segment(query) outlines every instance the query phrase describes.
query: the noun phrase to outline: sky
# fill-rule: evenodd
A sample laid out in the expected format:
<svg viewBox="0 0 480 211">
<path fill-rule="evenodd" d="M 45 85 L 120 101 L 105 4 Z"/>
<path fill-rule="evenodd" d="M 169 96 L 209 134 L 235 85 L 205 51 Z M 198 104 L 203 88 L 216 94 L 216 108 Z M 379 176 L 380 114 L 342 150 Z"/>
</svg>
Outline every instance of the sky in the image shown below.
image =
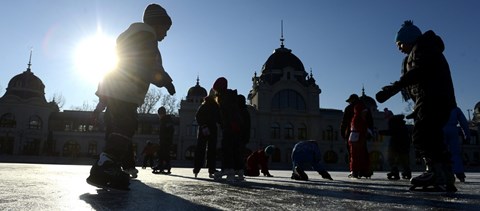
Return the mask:
<svg viewBox="0 0 480 211">
<path fill-rule="evenodd" d="M 480 0 L 426 0 L 422 1 L 410 0 L 395 1 L 373 0 L 340 0 L 336 1 L 318 0 L 245 0 L 241 1 L 209 0 L 166 0 L 162 1 L 124 0 L 17 0 L 1 2 L 0 11 L 0 29 L 0 96 L 4 94 L 10 79 L 26 70 L 31 51 L 31 71 L 45 83 L 45 98 L 50 101 L 54 95 L 62 95 L 65 101 L 63 111 L 86 104 L 96 105 L 97 99 L 95 93 L 102 72 L 111 66 L 104 64 L 91 65 L 94 60 L 109 61 L 112 53 L 104 49 L 114 49 L 115 38 L 134 22 L 141 22 L 144 9 L 149 3 L 157 3 L 163 6 L 172 18 L 173 24 L 164 40 L 159 43 L 164 67 L 173 79 L 177 92 L 176 96 L 178 100 L 186 98 L 188 89 L 196 84 L 197 76 L 201 86 L 209 90 L 216 78 L 224 76 L 229 80 L 229 87 L 247 96 L 251 88 L 254 74 L 260 75 L 262 66 L 275 49 L 280 47 L 281 25 L 283 20 L 284 45 L 302 61 L 307 73 L 311 72 L 321 90 L 320 99 L 320 108 L 344 110 L 349 95 L 353 93 L 361 95 L 363 86 L 366 95 L 373 97 L 384 86 L 399 79 L 403 54 L 398 51 L 394 41 L 395 35 L 405 20 L 411 20 L 423 31 L 432 30 L 442 38 L 446 47 L 444 53 L 450 65 L 458 105 L 468 118 L 468 113 L 480 100 L 478 81 L 480 77 L 480 34 L 479 19 Z M 377 105 L 380 111 L 387 107 L 395 113 L 408 113 L 408 105 L 398 94 L 385 103 Z M 168 94 L 163 87 L 161 93 Z"/>
</svg>

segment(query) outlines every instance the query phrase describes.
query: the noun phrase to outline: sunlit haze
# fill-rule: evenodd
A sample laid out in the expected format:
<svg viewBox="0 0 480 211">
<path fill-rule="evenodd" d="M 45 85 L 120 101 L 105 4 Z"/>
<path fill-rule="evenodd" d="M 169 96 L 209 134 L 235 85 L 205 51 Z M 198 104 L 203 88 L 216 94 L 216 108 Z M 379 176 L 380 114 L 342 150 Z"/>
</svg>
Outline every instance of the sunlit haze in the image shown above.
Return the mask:
<svg viewBox="0 0 480 211">
<path fill-rule="evenodd" d="M 384 86 L 399 79 L 402 59 L 405 55 L 398 51 L 394 39 L 404 20 L 411 20 L 424 32 L 431 29 L 443 39 L 445 44 L 445 55 L 450 65 L 458 105 L 468 117 L 468 113 L 480 99 L 476 86 L 480 77 L 480 45 L 479 39 L 480 1 L 474 0 L 451 1 L 445 0 L 364 1 L 352 0 L 331 1 L 313 0 L 298 1 L 278 0 L 255 0 L 235 1 L 213 0 L 164 0 L 155 2 L 162 5 L 171 17 L 173 24 L 164 40 L 159 43 L 165 69 L 172 78 L 177 92 L 176 97 L 180 99 L 185 98 L 189 88 L 194 87 L 198 76 L 200 85 L 209 90 L 216 78 L 224 76 L 229 80 L 229 87 L 246 96 L 252 88 L 252 76 L 261 74 L 263 65 L 276 48 L 280 48 L 281 24 L 283 20 L 284 45 L 302 61 L 306 71 L 312 75 L 321 90 L 319 107 L 343 110 L 347 104 L 345 101 L 352 92 L 361 95 L 364 87 L 365 94 L 372 97 Z M 141 22 L 144 8 L 153 1 L 137 0 L 93 0 L 71 1 L 43 0 L 41 4 L 34 0 L 2 1 L 0 26 L 3 30 L 0 34 L 0 89 L 4 94 L 10 79 L 26 70 L 31 48 L 33 50 L 31 71 L 45 83 L 45 96 L 48 101 L 56 93 L 62 94 L 65 100 L 64 111 L 85 103 L 94 104 L 97 98 L 94 94 L 102 74 L 113 64 L 111 51 L 115 40 L 132 22 Z M 395 113 L 406 113 L 408 105 L 397 95 L 385 103 L 377 105 L 382 111 L 386 106 Z M 162 87 L 161 92 L 167 94 L 166 90 Z"/>
</svg>

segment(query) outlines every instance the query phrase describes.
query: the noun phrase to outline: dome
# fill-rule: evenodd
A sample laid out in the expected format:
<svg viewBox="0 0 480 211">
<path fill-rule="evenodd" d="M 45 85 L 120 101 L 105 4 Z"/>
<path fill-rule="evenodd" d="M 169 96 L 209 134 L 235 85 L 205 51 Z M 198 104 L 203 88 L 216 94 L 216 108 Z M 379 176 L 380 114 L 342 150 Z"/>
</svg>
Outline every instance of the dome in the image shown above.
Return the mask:
<svg viewBox="0 0 480 211">
<path fill-rule="evenodd" d="M 5 95 L 13 95 L 18 97 L 22 99 L 26 99 L 38 97 L 44 99 L 44 89 L 45 87 L 42 81 L 30 71 L 30 68 L 26 68 L 28 69 L 22 73 L 15 76 L 9 81 L 7 89 Z"/>
<path fill-rule="evenodd" d="M 267 83 L 272 84 L 280 80 L 284 73 L 280 71 L 286 67 L 290 67 L 293 68 L 295 72 L 300 72 L 300 74 L 295 74 L 296 79 L 302 84 L 306 84 L 306 76 L 308 75 L 305 71 L 304 66 L 300 59 L 292 53 L 290 49 L 286 49 L 282 44 L 281 47 L 276 49 L 263 65 L 261 74 L 260 78 Z"/>
<path fill-rule="evenodd" d="M 195 86 L 191 87 L 188 91 L 187 95 L 187 99 L 196 98 L 202 98 L 202 99 L 207 96 L 207 92 L 205 88 L 201 87 L 199 84 L 199 80 L 197 77 L 197 82 Z"/>
</svg>

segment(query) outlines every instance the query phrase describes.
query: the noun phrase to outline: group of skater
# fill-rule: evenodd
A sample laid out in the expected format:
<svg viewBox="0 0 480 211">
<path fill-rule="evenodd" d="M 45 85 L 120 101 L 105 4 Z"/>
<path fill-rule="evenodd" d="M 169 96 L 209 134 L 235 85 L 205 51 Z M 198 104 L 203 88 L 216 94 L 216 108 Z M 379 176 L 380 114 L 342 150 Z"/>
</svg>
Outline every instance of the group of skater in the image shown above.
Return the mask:
<svg viewBox="0 0 480 211">
<path fill-rule="evenodd" d="M 410 147 L 407 143 L 397 143 L 395 139 L 404 140 L 403 116 L 393 115 L 389 120 L 389 134 L 393 137 L 389 152 L 396 157 L 391 163 L 402 163 L 393 166 L 388 178 L 398 179 L 398 165 L 403 167 L 403 178 L 410 179 L 413 187 L 431 187 L 452 193 L 456 191 L 452 162 L 458 163 L 458 140 L 445 139 L 445 131 L 449 130 L 451 121 L 455 128 L 458 120 L 452 120 L 459 116 L 449 66 L 443 54 L 445 47 L 442 39 L 431 30 L 424 33 L 410 21 L 405 21 L 396 35 L 395 42 L 401 52 L 407 55 L 404 59 L 400 79 L 382 88 L 376 95 L 376 100 L 381 104 L 401 91 L 404 99 L 414 101 L 414 111 L 407 116 L 415 121 L 411 137 L 414 148 L 423 159 L 426 169 L 420 176 L 412 177 L 404 150 Z M 106 135 L 106 143 L 105 148 L 91 168 L 87 182 L 96 187 L 128 190 L 131 176 L 138 172 L 134 167 L 132 148 L 132 138 L 137 128 L 137 108 L 142 105 L 150 84 L 166 88 L 170 95 L 175 94 L 175 88 L 169 75 L 164 69 L 158 43 L 164 39 L 173 22 L 165 9 L 157 4 L 149 4 L 143 13 L 143 22 L 132 23 L 116 40 L 119 62 L 115 71 L 111 71 L 99 85 L 96 94 L 99 98 L 99 103 L 93 114 L 97 115 L 105 109 Z M 250 121 L 244 97 L 228 87 L 227 79 L 220 77 L 215 82 L 210 93 L 199 108 L 196 117 L 199 126 L 193 173 L 197 176 L 201 168 L 205 166 L 205 154 L 209 177 L 220 179 L 224 177 L 229 181 L 244 180 L 245 176 L 258 176 L 261 172 L 264 176 L 271 177 L 267 165 L 268 157 L 275 153 L 275 147 L 270 145 L 255 151 L 250 156 L 244 156 L 244 150 L 250 138 Z M 346 108 L 342 125 L 342 137 L 346 139 L 349 158 L 350 178 L 370 177 L 373 173 L 369 160 L 366 142 L 372 135 L 373 123 L 370 111 L 359 99 L 356 94 L 346 100 L 350 105 Z M 314 170 L 326 179 L 333 179 L 320 163 L 320 150 L 316 141 L 300 141 L 294 145 L 292 153 L 292 180 L 309 180 L 305 170 Z M 161 128 L 157 162 L 154 167 L 154 172 L 169 174 L 171 170 L 169 149 L 172 137 L 171 120 L 163 107 L 158 112 L 161 123 L 166 128 Z M 217 124 L 220 125 L 222 158 L 220 171 L 215 167 L 217 134 Z M 457 177 L 465 179 L 461 168 L 456 169 Z"/>
</svg>

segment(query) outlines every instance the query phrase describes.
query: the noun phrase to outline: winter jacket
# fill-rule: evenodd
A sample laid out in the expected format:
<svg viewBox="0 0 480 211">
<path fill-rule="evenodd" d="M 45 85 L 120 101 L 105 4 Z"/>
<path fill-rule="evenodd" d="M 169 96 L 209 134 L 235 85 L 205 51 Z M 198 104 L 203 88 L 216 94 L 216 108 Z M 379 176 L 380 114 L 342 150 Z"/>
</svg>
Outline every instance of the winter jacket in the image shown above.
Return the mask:
<svg viewBox="0 0 480 211">
<path fill-rule="evenodd" d="M 199 137 L 199 139 L 208 135 L 214 135 L 215 139 L 216 138 L 217 134 L 217 123 L 219 123 L 220 119 L 220 115 L 218 106 L 213 97 L 208 96 L 204 98 L 204 102 L 202 103 L 197 111 L 196 116 L 196 120 L 199 126 L 198 139 Z M 206 127 L 208 131 L 208 134 L 204 134 L 203 131 Z"/>
<path fill-rule="evenodd" d="M 100 97 L 109 97 L 128 102 L 134 103 L 138 106 L 142 105 L 150 84 L 151 83 L 159 87 L 162 87 L 171 84 L 172 80 L 169 75 L 165 71 L 162 65 L 161 55 L 158 49 L 158 44 L 155 31 L 152 27 L 147 24 L 141 23 L 133 23 L 130 27 L 117 38 L 117 54 L 119 61 L 117 68 L 106 75 L 104 79 L 100 84 L 98 89 L 96 95 Z"/>
<path fill-rule="evenodd" d="M 402 75 L 397 85 L 405 89 L 407 96 L 415 102 L 415 106 L 414 110 L 416 111 L 420 108 L 425 108 L 423 112 L 430 110 L 429 108 L 436 108 L 436 111 L 445 111 L 449 112 L 452 108 L 456 107 L 456 102 L 452 80 L 448 63 L 443 54 L 445 47 L 442 39 L 431 30 L 426 32 L 418 38 L 412 50 L 404 61 Z"/>
</svg>

